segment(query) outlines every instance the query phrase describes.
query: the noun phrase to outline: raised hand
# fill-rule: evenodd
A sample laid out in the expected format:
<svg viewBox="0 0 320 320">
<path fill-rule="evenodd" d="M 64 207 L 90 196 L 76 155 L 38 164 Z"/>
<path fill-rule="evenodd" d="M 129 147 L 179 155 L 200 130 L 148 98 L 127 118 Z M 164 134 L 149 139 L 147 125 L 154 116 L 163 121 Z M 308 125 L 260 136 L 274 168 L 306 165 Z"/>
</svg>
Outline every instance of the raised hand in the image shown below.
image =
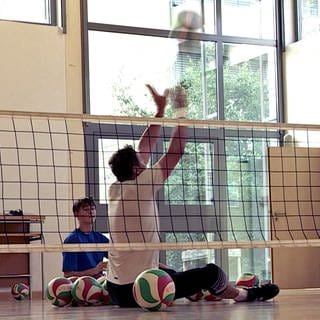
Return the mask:
<svg viewBox="0 0 320 320">
<path fill-rule="evenodd" d="M 162 95 L 158 93 L 156 89 L 152 86 L 150 84 L 146 84 L 147 89 L 148 88 L 157 107 L 157 115 L 155 116 L 162 117 L 163 117 L 166 105 L 167 105 L 167 99 L 169 94 L 169 90 L 167 88 Z"/>
<path fill-rule="evenodd" d="M 183 87 L 178 85 L 174 87 L 174 88 L 170 90 L 170 98 L 174 108 L 175 113 L 177 118 L 182 118 L 186 117 L 187 111 L 187 96 L 186 91 Z"/>
</svg>

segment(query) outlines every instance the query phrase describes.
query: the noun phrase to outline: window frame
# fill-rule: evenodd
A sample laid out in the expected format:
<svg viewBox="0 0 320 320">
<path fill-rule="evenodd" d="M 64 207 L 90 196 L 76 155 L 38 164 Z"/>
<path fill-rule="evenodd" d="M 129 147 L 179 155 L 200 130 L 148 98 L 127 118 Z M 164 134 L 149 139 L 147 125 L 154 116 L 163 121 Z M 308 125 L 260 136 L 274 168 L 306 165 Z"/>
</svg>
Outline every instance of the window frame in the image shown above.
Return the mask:
<svg viewBox="0 0 320 320">
<path fill-rule="evenodd" d="M 46 0 L 48 9 L 47 8 L 48 14 L 48 19 L 49 19 L 48 23 L 42 22 L 37 22 L 26 20 L 6 19 L 0 19 L 0 20 L 7 21 L 12 21 L 22 23 L 32 24 L 45 25 L 57 26 L 58 24 L 58 6 L 60 6 L 61 18 L 60 16 L 61 21 L 61 25 L 64 30 L 66 24 L 65 19 L 66 21 L 66 0 Z"/>
<path fill-rule="evenodd" d="M 276 94 L 277 116 L 276 123 L 284 123 L 283 71 L 283 52 L 285 47 L 284 30 L 283 0 L 274 0 L 275 16 L 275 40 L 256 39 L 243 37 L 226 36 L 222 36 L 221 6 L 221 0 L 216 0 L 216 14 L 215 18 L 216 24 L 216 34 L 202 33 L 198 34 L 194 34 L 194 39 L 205 41 L 214 41 L 216 45 L 217 79 L 217 112 L 219 116 L 218 120 L 224 120 L 224 99 L 223 76 L 223 48 L 224 44 L 246 44 L 253 45 L 271 46 L 276 48 Z M 90 94 L 89 71 L 89 31 L 95 31 L 132 34 L 152 36 L 167 38 L 169 34 L 170 30 L 123 26 L 89 22 L 88 19 L 88 7 L 87 0 L 81 1 L 82 24 L 83 73 L 83 112 L 90 115 Z M 92 154 L 87 158 L 86 169 L 87 167 L 86 180 L 86 189 L 87 195 L 92 195 L 99 200 L 99 183 L 94 183 L 94 181 L 99 181 L 98 146 L 98 138 L 105 137 L 112 138 L 108 133 L 104 126 L 96 124 L 89 124 L 84 127 L 86 140 L 86 148 L 92 150 Z M 104 227 L 108 228 L 106 221 L 107 209 L 107 204 L 99 204 L 97 200 L 97 218 L 96 227 L 105 232 Z M 215 141 L 219 141 L 215 148 L 222 148 L 221 141 L 232 133 L 227 130 L 216 130 L 214 137 L 210 132 L 210 137 Z M 226 270 L 228 270 L 228 255 L 218 250 L 216 262 Z M 277 140 L 280 145 L 284 134 L 276 129 L 270 136 Z M 245 130 L 240 130 L 239 135 L 244 137 L 252 133 Z M 132 138 L 132 136 L 126 135 L 125 130 L 121 134 L 121 138 Z M 159 204 L 159 211 L 167 210 L 164 205 Z M 163 191 L 160 195 L 163 201 Z M 226 223 L 221 220 L 220 223 Z M 100 211 L 103 215 L 99 215 Z"/>
<path fill-rule="evenodd" d="M 298 41 L 303 39 L 309 35 L 305 36 L 303 34 L 303 12 L 302 8 L 303 4 L 303 0 L 295 0 L 297 1 L 293 1 L 293 7 L 294 5 L 293 11 L 295 23 L 293 27 L 294 27 L 295 41 Z M 320 11 L 320 3 L 318 1 L 318 10 Z M 319 12 L 318 11 L 318 16 L 320 16 L 320 12 Z"/>
<path fill-rule="evenodd" d="M 216 34 L 204 33 L 196 33 L 191 36 L 195 39 L 202 41 L 212 41 L 216 43 L 217 79 L 217 102 L 218 120 L 224 120 L 224 105 L 223 82 L 223 48 L 224 44 L 245 44 L 252 45 L 271 46 L 276 48 L 276 90 L 277 122 L 284 123 L 284 107 L 283 84 L 284 75 L 283 74 L 283 52 L 285 47 L 284 26 L 284 9 L 283 0 L 269 0 L 274 1 L 275 13 L 275 22 L 276 26 L 275 31 L 276 40 L 260 39 L 243 37 L 227 36 L 222 35 L 221 6 L 221 0 L 216 0 L 216 18 Z M 87 0 L 81 1 L 82 27 L 82 43 L 83 65 L 83 112 L 90 115 L 90 91 L 89 68 L 89 31 L 97 31 L 104 32 L 119 33 L 168 38 L 170 30 L 136 27 L 98 23 L 88 21 L 88 7 Z"/>
</svg>

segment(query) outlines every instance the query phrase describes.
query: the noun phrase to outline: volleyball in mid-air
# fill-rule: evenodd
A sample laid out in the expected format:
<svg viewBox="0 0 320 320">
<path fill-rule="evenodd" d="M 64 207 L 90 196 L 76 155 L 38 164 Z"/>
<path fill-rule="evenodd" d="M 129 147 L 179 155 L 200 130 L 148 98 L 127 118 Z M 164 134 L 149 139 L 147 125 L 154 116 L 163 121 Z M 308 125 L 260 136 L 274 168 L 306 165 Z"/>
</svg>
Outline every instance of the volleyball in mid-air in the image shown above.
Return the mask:
<svg viewBox="0 0 320 320">
<path fill-rule="evenodd" d="M 194 31 L 199 29 L 202 25 L 202 18 L 200 14 L 195 11 L 191 10 L 183 10 L 178 13 L 178 14 L 176 18 L 176 21 L 174 25 L 174 30 L 185 30 Z"/>
<path fill-rule="evenodd" d="M 200 14 L 195 11 L 189 9 L 185 9 L 183 10 L 182 10 L 176 15 L 175 22 L 173 25 L 172 31 L 170 32 L 169 37 L 172 37 L 173 33 L 174 32 L 178 32 L 177 39 L 178 37 L 179 42 L 185 41 L 188 35 L 188 32 L 197 32 L 203 26 L 203 22 L 202 17 Z"/>
<path fill-rule="evenodd" d="M 243 273 L 237 280 L 236 283 L 236 287 L 243 287 L 247 288 L 249 287 L 258 286 L 259 284 L 259 280 L 258 276 L 253 273 L 249 272 L 245 272 L 247 273 Z"/>
<path fill-rule="evenodd" d="M 51 280 L 48 284 L 46 288 L 46 297 L 49 302 L 53 305 L 58 307 L 62 307 L 67 305 L 71 303 L 72 299 L 71 291 L 73 283 L 70 279 L 63 277 L 56 277 Z"/>
<path fill-rule="evenodd" d="M 146 310 L 153 311 L 158 311 L 162 310 L 171 305 L 174 299 L 175 293 L 175 285 L 172 279 L 168 273 L 162 270 L 158 269 L 148 269 L 139 274 L 136 279 L 133 286 L 133 295 L 138 305 L 142 308 Z"/>
<path fill-rule="evenodd" d="M 12 285 L 11 289 L 11 293 L 14 299 L 15 298 L 16 300 L 20 300 L 24 299 L 29 296 L 29 287 L 27 284 L 23 283 L 16 283 Z"/>
<path fill-rule="evenodd" d="M 82 276 L 77 279 L 73 284 L 71 292 L 73 298 L 76 303 L 86 305 L 91 305 L 95 304 L 100 303 L 101 299 L 102 288 L 98 281 L 94 278 L 89 276 Z"/>
</svg>

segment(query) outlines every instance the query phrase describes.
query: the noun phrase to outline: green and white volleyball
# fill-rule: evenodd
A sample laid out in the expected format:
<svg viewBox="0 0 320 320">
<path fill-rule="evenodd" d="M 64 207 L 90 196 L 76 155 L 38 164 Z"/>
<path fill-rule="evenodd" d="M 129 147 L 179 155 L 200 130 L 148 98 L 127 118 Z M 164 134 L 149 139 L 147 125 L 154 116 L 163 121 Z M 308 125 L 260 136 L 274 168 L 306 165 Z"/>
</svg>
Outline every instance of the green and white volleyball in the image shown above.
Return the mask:
<svg viewBox="0 0 320 320">
<path fill-rule="evenodd" d="M 148 269 L 141 273 L 136 279 L 133 286 L 133 294 L 136 301 L 139 306 L 144 309 L 150 311 L 159 311 L 164 309 L 171 305 L 174 299 L 175 293 L 175 285 L 172 279 L 169 274 L 162 270 L 158 269 Z"/>
</svg>

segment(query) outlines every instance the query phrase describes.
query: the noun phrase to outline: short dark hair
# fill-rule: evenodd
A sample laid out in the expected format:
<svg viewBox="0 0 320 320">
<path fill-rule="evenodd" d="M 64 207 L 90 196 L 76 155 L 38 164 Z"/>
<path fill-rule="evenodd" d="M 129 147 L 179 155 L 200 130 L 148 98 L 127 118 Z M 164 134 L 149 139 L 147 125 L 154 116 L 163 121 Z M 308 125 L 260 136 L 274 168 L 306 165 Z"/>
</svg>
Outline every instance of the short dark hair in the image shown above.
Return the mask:
<svg viewBox="0 0 320 320">
<path fill-rule="evenodd" d="M 86 198 L 77 199 L 79 200 L 75 201 L 72 208 L 74 215 L 80 210 L 80 208 L 88 206 L 92 206 L 96 207 L 96 205 L 92 197 L 84 197 Z"/>
<path fill-rule="evenodd" d="M 112 155 L 109 161 L 109 165 L 114 175 L 116 176 L 117 180 L 121 182 L 132 179 L 133 173 L 133 168 L 135 165 L 139 165 L 139 160 L 138 162 L 137 154 L 133 147 L 129 145 L 125 145 L 125 147 L 119 150 Z"/>
</svg>

